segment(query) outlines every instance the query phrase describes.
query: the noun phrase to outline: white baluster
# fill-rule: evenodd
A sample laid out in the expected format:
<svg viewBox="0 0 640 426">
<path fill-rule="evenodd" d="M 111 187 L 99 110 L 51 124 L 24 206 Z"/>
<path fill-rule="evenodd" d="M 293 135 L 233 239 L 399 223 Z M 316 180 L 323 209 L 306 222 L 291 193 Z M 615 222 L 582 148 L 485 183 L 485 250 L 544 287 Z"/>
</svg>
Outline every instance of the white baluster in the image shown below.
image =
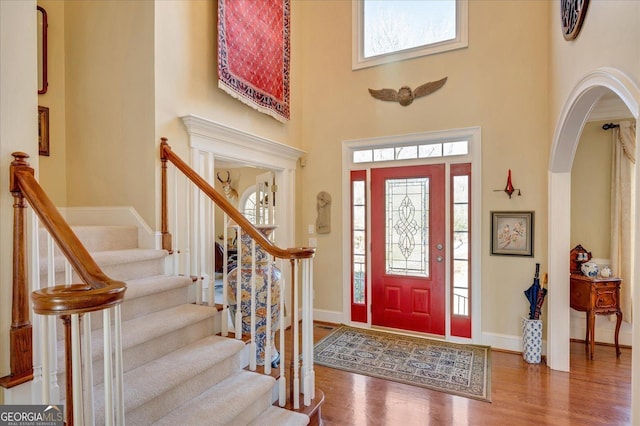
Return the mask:
<svg viewBox="0 0 640 426">
<path fill-rule="evenodd" d="M 196 304 L 200 304 L 202 300 L 202 291 L 200 279 L 200 271 L 198 267 L 198 262 L 199 258 L 198 249 L 200 230 L 199 216 L 200 208 L 200 194 L 198 188 L 192 184 L 190 194 L 191 192 L 191 229 L 189 230 L 190 240 L 190 266 L 191 274 L 196 276 L 195 292 L 196 290 L 195 300 Z M 197 149 L 192 149 L 192 158 L 191 163 L 193 167 L 197 172 L 197 166 L 199 157 Z"/>
<path fill-rule="evenodd" d="M 270 254 L 266 253 L 267 259 L 267 266 L 266 270 L 267 276 L 267 295 L 266 299 L 267 303 L 266 314 L 266 332 L 264 362 L 264 373 L 268 375 L 271 374 L 272 345 L 271 336 L 272 320 L 271 322 L 272 310 L 271 292 L 272 278 L 272 260 Z"/>
<path fill-rule="evenodd" d="M 125 422 L 124 417 L 124 405 L 123 362 L 122 339 L 122 334 L 121 305 L 119 304 L 113 308 L 114 314 L 114 328 L 115 348 L 114 346 L 115 364 L 114 403 L 115 417 L 115 424 L 119 426 L 124 426 Z"/>
<path fill-rule="evenodd" d="M 111 338 L 111 327 L 110 310 L 106 308 L 103 312 L 103 348 L 104 374 L 105 422 L 105 426 L 110 426 L 114 424 L 113 388 L 112 355 L 111 349 L 112 345 Z"/>
<path fill-rule="evenodd" d="M 313 309 L 312 266 L 313 264 L 311 259 L 302 259 L 303 284 L 303 340 L 304 344 L 303 355 L 303 382 L 304 404 L 308 407 L 315 396 L 315 378 L 313 368 Z"/>
<path fill-rule="evenodd" d="M 45 374 L 48 376 L 46 390 L 46 399 L 42 399 L 44 403 L 49 403 L 46 401 L 51 401 L 51 390 L 58 388 L 57 379 L 57 370 L 56 363 L 51 360 L 57 360 L 57 334 L 55 324 L 56 317 L 43 316 L 47 325 L 48 332 L 45 342 L 45 347 L 47 367 L 45 368 L 43 362 L 43 377 Z M 55 248 L 53 239 L 47 231 L 46 235 L 47 247 L 47 286 L 52 288 L 55 284 L 55 267 L 54 250 Z"/>
<path fill-rule="evenodd" d="M 238 267 L 236 275 L 236 304 L 235 327 L 235 335 L 236 339 L 241 339 L 242 335 L 242 315 L 241 311 L 242 283 L 242 252 L 243 248 L 242 241 L 242 229 L 238 227 L 237 230 L 238 235 L 237 239 L 238 251 Z"/>
<path fill-rule="evenodd" d="M 279 331 L 280 341 L 279 351 L 280 355 L 280 368 L 279 391 L 279 403 L 280 407 L 284 407 L 286 404 L 286 376 L 285 372 L 286 370 L 285 365 L 286 365 L 285 337 L 284 308 L 285 300 L 284 296 L 286 291 L 285 275 L 283 272 L 280 284 L 280 296 L 279 300 L 280 306 L 279 321 L 280 327 Z M 282 265 L 280 262 L 280 270 L 284 272 Z"/>
<path fill-rule="evenodd" d="M 178 174 L 175 167 L 169 167 L 173 184 L 172 183 L 173 215 L 171 221 L 172 225 L 170 229 L 173 230 L 172 240 L 173 260 L 173 274 L 178 275 L 180 271 L 180 257 L 179 251 L 181 235 L 180 229 L 178 224 L 179 210 L 179 206 L 180 204 L 178 198 Z"/>
<path fill-rule="evenodd" d="M 228 296 L 227 292 L 228 262 L 228 248 L 227 244 L 228 238 L 228 229 L 227 225 L 228 221 L 228 215 L 224 212 L 223 219 L 223 239 L 222 243 L 223 249 L 223 254 L 222 291 L 222 304 L 223 306 L 221 314 L 221 335 L 225 337 L 228 336 Z"/>
<path fill-rule="evenodd" d="M 207 275 L 208 289 L 208 306 L 215 306 L 215 246 L 216 234 L 214 212 L 215 205 L 208 197 L 204 197 L 204 205 L 205 209 L 204 214 L 205 222 L 204 245 L 203 253 L 204 259 L 204 267 Z M 215 185 L 214 174 L 214 160 L 213 153 L 207 151 L 205 161 L 206 180 L 212 187 Z"/>
<path fill-rule="evenodd" d="M 257 355 L 255 335 L 256 333 L 256 285 L 255 272 L 256 264 L 255 243 L 256 245 L 255 239 L 251 238 L 251 259 L 252 257 L 251 272 L 251 318 L 250 322 L 251 326 L 250 331 L 251 335 L 250 342 L 250 371 L 256 371 Z"/>
<path fill-rule="evenodd" d="M 298 291 L 300 287 L 299 283 L 297 263 L 295 260 L 291 262 L 294 266 L 292 269 L 293 289 L 293 317 L 292 321 L 293 335 L 293 353 L 292 357 L 293 367 L 293 406 L 296 410 L 300 408 L 299 398 L 300 390 L 299 363 L 299 331 L 298 316 L 299 318 L 298 309 Z"/>
<path fill-rule="evenodd" d="M 74 422 L 77 424 L 84 424 L 84 420 L 82 415 L 83 411 L 82 384 L 82 371 L 81 358 L 80 337 L 79 314 L 71 314 L 71 343 L 72 375 L 72 382 L 73 390 L 72 394 L 73 404 L 73 410 Z"/>
<path fill-rule="evenodd" d="M 91 341 L 91 315 L 88 313 L 82 316 L 83 335 L 81 343 L 82 355 L 82 362 L 83 366 L 82 371 L 83 390 L 84 420 L 85 425 L 95 425 L 94 412 L 93 377 L 93 367 Z"/>
</svg>

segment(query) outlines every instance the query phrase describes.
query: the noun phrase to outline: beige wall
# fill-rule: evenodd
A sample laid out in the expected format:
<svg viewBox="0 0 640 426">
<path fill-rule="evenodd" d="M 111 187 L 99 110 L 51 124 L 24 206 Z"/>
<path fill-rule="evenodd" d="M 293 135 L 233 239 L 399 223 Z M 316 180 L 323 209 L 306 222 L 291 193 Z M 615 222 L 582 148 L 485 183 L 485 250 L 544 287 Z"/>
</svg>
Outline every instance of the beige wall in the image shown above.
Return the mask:
<svg viewBox="0 0 640 426">
<path fill-rule="evenodd" d="M 9 192 L 9 166 L 13 158 L 11 153 L 18 151 L 33 153 L 38 151 L 37 132 L 37 80 L 36 23 L 35 18 L 36 2 L 32 0 L 23 1 L 0 1 L 0 184 L 0 254 L 0 331 L 0 377 L 9 374 L 9 333 L 11 322 L 12 291 L 11 290 L 12 276 L 13 208 L 13 198 Z M 34 168 L 38 169 L 38 156 L 33 154 L 29 161 Z M 0 391 L 0 404 L 5 403 L 3 393 Z"/>
<path fill-rule="evenodd" d="M 300 2 L 297 25 L 303 28 L 303 57 L 304 96 L 300 100 L 304 114 L 302 118 L 303 149 L 309 152 L 307 165 L 302 171 L 303 188 L 300 203 L 303 212 L 298 234 L 305 235 L 307 225 L 315 223 L 315 195 L 324 189 L 332 195 L 332 233 L 318 236 L 318 251 L 315 263 L 315 309 L 342 311 L 342 284 L 336 271 L 340 271 L 346 258 L 342 249 L 341 234 L 345 225 L 341 221 L 341 145 L 344 140 L 475 126 L 482 127 L 482 194 L 475 195 L 475 202 L 482 203 L 482 270 L 482 286 L 483 332 L 519 336 L 519 318 L 528 310 L 523 291 L 531 284 L 536 262 L 540 262 L 544 272 L 546 257 L 546 168 L 550 143 L 547 110 L 548 67 L 547 56 L 549 23 L 547 3 L 543 2 L 513 2 L 495 1 L 469 2 L 469 48 L 356 71 L 351 71 L 351 2 L 333 1 Z M 501 257 L 489 255 L 490 210 L 532 210 L 536 212 L 534 258 Z M 369 96 L 367 88 L 414 86 L 448 76 L 448 82 L 441 90 L 406 107 L 375 100 Z M 515 186 L 522 189 L 522 196 L 511 199 L 492 190 L 504 188 L 508 168 L 512 169 Z"/>
<path fill-rule="evenodd" d="M 133 206 L 153 228 L 156 207 L 155 188 L 156 159 L 158 155 L 154 135 L 154 3 L 146 1 L 115 2 L 111 1 L 65 2 L 66 102 L 67 206 Z"/>
<path fill-rule="evenodd" d="M 189 114 L 195 114 L 240 130 L 295 147 L 301 147 L 300 128 L 302 103 L 295 100 L 301 98 L 299 63 L 301 59 L 299 52 L 301 24 L 292 24 L 291 94 L 292 98 L 291 121 L 284 124 L 243 104 L 230 96 L 217 87 L 217 1 L 156 1 L 155 25 L 156 49 L 155 65 L 156 115 L 156 144 L 161 137 L 167 137 L 173 150 L 188 161 L 188 135 L 179 117 Z M 298 6 L 294 0 L 292 7 L 294 19 L 298 16 L 297 11 Z"/>
<path fill-rule="evenodd" d="M 571 247 L 581 244 L 584 248 L 591 252 L 594 258 L 610 259 L 610 215 L 612 132 L 603 130 L 602 125 L 609 120 L 601 122 L 589 122 L 584 127 L 575 156 L 571 176 Z"/>
<path fill-rule="evenodd" d="M 38 95 L 38 104 L 49 108 L 49 123 L 50 156 L 40 156 L 38 174 L 39 181 L 55 205 L 63 207 L 67 205 L 66 130 L 66 104 L 65 97 L 66 93 L 65 74 L 65 2 L 50 0 L 41 0 L 37 4 L 44 8 L 47 14 L 48 26 L 48 89 L 46 93 Z"/>
<path fill-rule="evenodd" d="M 589 2 L 587 15 L 581 32 L 575 41 L 568 42 L 563 39 L 559 26 L 559 0 L 547 3 L 552 21 L 549 58 L 550 62 L 550 101 L 549 105 L 550 119 L 553 126 L 549 131 L 553 132 L 558 123 L 563 108 L 571 92 L 587 73 L 604 66 L 615 68 L 623 72 L 638 86 L 640 79 L 640 37 L 640 2 L 636 1 L 617 0 L 595 1 Z M 634 351 L 632 365 L 632 398 L 637 399 L 640 394 L 640 353 Z M 640 338 L 640 323 L 635 321 L 633 327 L 633 340 L 637 342 Z M 632 411 L 631 423 L 640 424 L 640 410 L 636 409 Z M 636 290 L 633 302 L 637 304 L 640 300 Z M 639 289 L 636 281 L 635 290 Z M 636 254 L 636 265 L 639 260 Z"/>
<path fill-rule="evenodd" d="M 603 66 L 616 68 L 626 73 L 637 83 L 640 79 L 640 49 L 638 41 L 640 37 L 640 2 L 623 0 L 598 0 L 589 2 L 587 15 L 581 31 L 574 41 L 565 41 L 560 30 L 560 9 L 559 0 L 555 0 L 547 3 L 551 17 L 550 40 L 550 117 L 552 125 L 550 131 L 553 132 L 562 108 L 569 94 L 584 75 L 593 70 Z"/>
</svg>

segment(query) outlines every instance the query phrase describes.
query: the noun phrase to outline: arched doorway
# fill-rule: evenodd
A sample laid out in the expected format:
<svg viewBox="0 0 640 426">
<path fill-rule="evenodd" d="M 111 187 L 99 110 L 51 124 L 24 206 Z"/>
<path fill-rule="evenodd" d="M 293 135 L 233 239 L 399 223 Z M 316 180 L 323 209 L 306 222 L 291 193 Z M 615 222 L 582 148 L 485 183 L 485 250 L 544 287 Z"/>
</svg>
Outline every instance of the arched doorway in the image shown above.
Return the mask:
<svg viewBox="0 0 640 426">
<path fill-rule="evenodd" d="M 569 270 L 568 255 L 570 247 L 571 170 L 575 153 L 583 127 L 593 107 L 603 95 L 612 92 L 622 100 L 637 121 L 639 113 L 640 89 L 626 74 L 614 68 L 600 68 L 587 74 L 581 79 L 567 98 L 555 130 L 550 156 L 548 186 L 549 190 L 548 233 L 549 278 L 550 282 L 548 300 L 547 363 L 553 370 L 569 371 L 570 311 L 569 304 Z M 640 360 L 639 351 L 635 351 L 633 355 L 634 376 L 631 381 L 637 385 L 637 371 Z M 637 343 L 640 332 L 639 324 L 636 320 L 633 327 L 633 334 Z M 636 287 L 634 301 L 638 307 L 640 288 L 637 283 L 633 283 Z M 640 240 L 639 236 L 640 220 L 636 219 L 636 241 Z M 640 256 L 636 253 L 635 263 L 637 270 L 640 263 Z"/>
</svg>

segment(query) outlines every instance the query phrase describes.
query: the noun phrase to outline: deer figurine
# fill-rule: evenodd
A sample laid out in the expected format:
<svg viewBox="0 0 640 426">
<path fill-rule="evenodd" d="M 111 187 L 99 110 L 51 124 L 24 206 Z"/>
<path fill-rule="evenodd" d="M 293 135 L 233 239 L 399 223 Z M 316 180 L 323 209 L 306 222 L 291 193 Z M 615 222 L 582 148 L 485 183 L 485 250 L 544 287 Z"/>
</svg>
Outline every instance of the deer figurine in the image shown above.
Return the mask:
<svg viewBox="0 0 640 426">
<path fill-rule="evenodd" d="M 224 180 L 220 178 L 220 173 L 216 173 L 217 179 L 221 182 L 225 196 L 230 200 L 234 202 L 238 200 L 238 196 L 237 192 L 231 185 L 230 171 L 227 171 L 227 178 Z"/>
</svg>

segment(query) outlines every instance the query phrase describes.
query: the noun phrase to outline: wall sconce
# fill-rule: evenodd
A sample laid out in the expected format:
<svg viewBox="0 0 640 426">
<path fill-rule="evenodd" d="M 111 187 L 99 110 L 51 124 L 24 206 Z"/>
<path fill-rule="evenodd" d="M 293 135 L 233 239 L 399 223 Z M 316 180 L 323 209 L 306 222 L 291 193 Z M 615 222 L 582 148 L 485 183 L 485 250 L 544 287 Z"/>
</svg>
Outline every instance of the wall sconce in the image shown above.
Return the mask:
<svg viewBox="0 0 640 426">
<path fill-rule="evenodd" d="M 521 190 L 519 189 L 514 188 L 512 182 L 511 171 L 509 168 L 508 172 L 508 176 L 507 183 L 504 189 L 493 190 L 495 191 L 493 192 L 506 192 L 510 199 L 512 195 L 515 191 L 519 192 L 516 194 L 521 197 Z"/>
</svg>

